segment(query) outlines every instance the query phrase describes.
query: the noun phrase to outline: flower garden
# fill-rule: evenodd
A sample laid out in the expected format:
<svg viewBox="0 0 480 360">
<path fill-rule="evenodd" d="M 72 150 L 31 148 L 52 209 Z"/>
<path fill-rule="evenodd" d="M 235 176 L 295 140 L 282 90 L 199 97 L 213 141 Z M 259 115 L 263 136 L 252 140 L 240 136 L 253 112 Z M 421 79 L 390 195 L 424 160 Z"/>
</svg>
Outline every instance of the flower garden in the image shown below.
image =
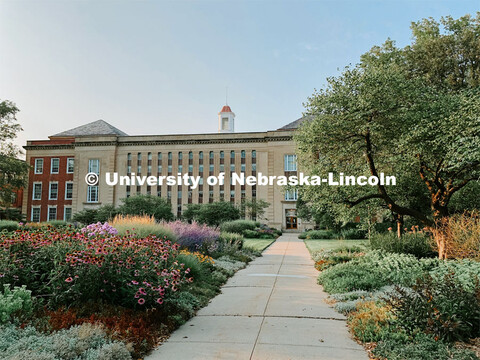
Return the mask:
<svg viewBox="0 0 480 360">
<path fill-rule="evenodd" d="M 233 221 L 218 229 L 194 222 L 190 224 L 179 221 L 158 223 L 152 218 L 141 216 L 119 216 L 111 224 L 99 222 L 82 227 L 62 224 L 27 224 L 3 230 L 0 234 L 0 297 L 0 358 L 63 359 L 140 359 L 217 294 L 221 285 L 238 270 L 260 253 L 244 245 L 243 230 L 255 231 L 258 224 L 246 221 Z"/>
<path fill-rule="evenodd" d="M 355 339 L 364 345 L 372 359 L 429 359 L 433 360 L 450 359 L 480 359 L 480 253 L 479 222 L 474 213 L 472 217 L 464 215 L 451 218 L 449 230 L 454 236 L 447 240 L 450 257 L 446 260 L 438 258 L 435 237 L 435 233 L 425 233 L 414 227 L 400 239 L 391 232 L 373 234 L 369 240 L 360 241 L 344 240 L 317 240 L 304 235 L 305 241 L 320 272 L 318 281 L 330 295 L 329 301 L 334 305 L 336 310 L 347 316 L 350 330 Z M 455 231 L 461 226 L 464 231 Z M 463 226 L 468 222 L 468 230 Z"/>
</svg>

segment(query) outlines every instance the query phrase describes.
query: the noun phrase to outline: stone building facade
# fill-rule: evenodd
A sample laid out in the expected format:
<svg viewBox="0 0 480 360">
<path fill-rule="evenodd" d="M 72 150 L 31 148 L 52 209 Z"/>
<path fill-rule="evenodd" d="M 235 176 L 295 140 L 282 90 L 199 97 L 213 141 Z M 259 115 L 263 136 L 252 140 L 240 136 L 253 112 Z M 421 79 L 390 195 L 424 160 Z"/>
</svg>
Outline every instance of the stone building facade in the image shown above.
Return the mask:
<svg viewBox="0 0 480 360">
<path fill-rule="evenodd" d="M 26 160 L 31 166 L 28 187 L 24 193 L 23 210 L 28 221 L 69 220 L 75 212 L 108 204 L 119 206 L 124 198 L 137 194 L 149 194 L 166 198 L 171 202 L 173 214 L 179 217 L 189 204 L 207 203 L 222 200 L 240 205 L 243 199 L 262 199 L 270 204 L 265 213 L 265 222 L 272 226 L 284 229 L 300 230 L 305 227 L 296 216 L 296 192 L 286 190 L 281 186 L 241 185 L 231 185 L 231 173 L 255 175 L 291 175 L 297 172 L 293 131 L 303 119 L 298 120 L 278 130 L 261 132 L 235 133 L 233 123 L 235 115 L 227 105 L 219 112 L 219 132 L 209 134 L 129 136 L 120 130 L 101 120 L 51 136 L 48 140 L 28 141 L 26 147 Z M 191 190 L 188 185 L 167 186 L 167 184 L 151 186 L 147 184 L 130 186 L 122 185 L 108 186 L 104 180 L 106 172 L 117 173 L 121 176 L 128 175 L 166 176 L 182 173 L 203 178 L 196 189 Z M 217 176 L 225 172 L 225 185 L 209 185 L 203 180 L 212 175 Z M 100 181 L 96 184 L 88 186 L 84 177 L 91 172 L 98 173 Z"/>
</svg>

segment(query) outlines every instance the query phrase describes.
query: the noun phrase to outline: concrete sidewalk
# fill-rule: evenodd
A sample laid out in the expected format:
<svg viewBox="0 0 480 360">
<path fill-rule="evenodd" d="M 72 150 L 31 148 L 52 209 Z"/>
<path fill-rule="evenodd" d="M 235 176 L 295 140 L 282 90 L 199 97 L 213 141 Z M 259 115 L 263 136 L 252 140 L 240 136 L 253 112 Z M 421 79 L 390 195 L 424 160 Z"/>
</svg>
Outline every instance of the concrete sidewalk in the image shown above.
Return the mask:
<svg viewBox="0 0 480 360">
<path fill-rule="evenodd" d="M 310 359 L 368 359 L 366 352 L 349 335 L 344 316 L 338 313 L 323 301 L 328 296 L 316 282 L 318 273 L 302 240 L 297 239 L 297 234 L 284 234 L 258 258 L 232 277 L 222 289 L 222 293 L 213 299 L 209 305 L 199 311 L 197 315 L 173 333 L 170 339 L 153 352 L 147 359 L 152 360 L 200 359 L 205 360 L 216 359 L 263 360 Z"/>
</svg>

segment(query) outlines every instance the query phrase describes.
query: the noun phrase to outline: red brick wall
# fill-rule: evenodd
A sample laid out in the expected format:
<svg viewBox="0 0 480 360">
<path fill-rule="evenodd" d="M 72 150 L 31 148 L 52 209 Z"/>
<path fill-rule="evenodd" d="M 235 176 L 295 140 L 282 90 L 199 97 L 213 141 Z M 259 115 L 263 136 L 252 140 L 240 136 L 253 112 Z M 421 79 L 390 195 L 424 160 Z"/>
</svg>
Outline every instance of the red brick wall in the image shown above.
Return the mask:
<svg viewBox="0 0 480 360">
<path fill-rule="evenodd" d="M 40 221 L 47 221 L 49 205 L 57 205 L 57 220 L 63 220 L 64 212 L 64 206 L 72 204 L 72 200 L 65 200 L 65 181 L 73 181 L 73 173 L 67 173 L 67 158 L 74 158 L 73 154 L 69 156 L 33 157 L 30 160 L 31 169 L 29 175 L 28 194 L 27 221 L 31 221 L 32 206 L 41 205 Z M 49 200 L 49 183 L 52 181 L 58 181 L 58 200 Z M 42 193 L 41 200 L 32 200 L 34 182 L 42 182 Z M 35 159 L 42 158 L 44 159 L 43 172 L 42 174 L 35 174 L 34 170 L 35 164 Z M 51 174 L 51 158 L 59 158 L 59 174 Z"/>
</svg>

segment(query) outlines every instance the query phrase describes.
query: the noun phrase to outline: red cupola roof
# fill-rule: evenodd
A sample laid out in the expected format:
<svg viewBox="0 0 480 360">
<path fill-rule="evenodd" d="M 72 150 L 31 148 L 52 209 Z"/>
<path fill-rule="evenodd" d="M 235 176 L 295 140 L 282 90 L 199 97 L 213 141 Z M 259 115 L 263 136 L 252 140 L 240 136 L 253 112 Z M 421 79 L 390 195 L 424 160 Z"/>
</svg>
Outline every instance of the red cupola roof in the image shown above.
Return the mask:
<svg viewBox="0 0 480 360">
<path fill-rule="evenodd" d="M 231 108 L 227 105 L 223 106 L 223 107 L 220 112 L 222 113 L 225 112 L 232 112 Z"/>
</svg>

